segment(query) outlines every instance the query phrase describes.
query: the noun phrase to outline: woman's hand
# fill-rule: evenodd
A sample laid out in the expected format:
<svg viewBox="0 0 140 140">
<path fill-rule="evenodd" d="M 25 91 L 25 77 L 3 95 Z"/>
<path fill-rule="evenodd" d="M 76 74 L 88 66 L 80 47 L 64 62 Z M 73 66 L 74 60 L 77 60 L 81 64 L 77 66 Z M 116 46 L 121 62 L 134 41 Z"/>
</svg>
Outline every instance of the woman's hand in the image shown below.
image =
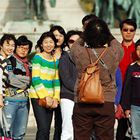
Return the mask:
<svg viewBox="0 0 140 140">
<path fill-rule="evenodd" d="M 47 105 L 50 109 L 53 104 L 53 98 L 48 96 L 46 98 Z"/>
<path fill-rule="evenodd" d="M 58 107 L 58 103 L 57 99 L 54 98 L 53 100 L 53 104 L 52 104 L 51 108 L 57 108 Z"/>
<path fill-rule="evenodd" d="M 0 108 L 2 108 L 4 106 L 3 101 L 3 97 L 4 96 L 0 95 Z"/>
</svg>

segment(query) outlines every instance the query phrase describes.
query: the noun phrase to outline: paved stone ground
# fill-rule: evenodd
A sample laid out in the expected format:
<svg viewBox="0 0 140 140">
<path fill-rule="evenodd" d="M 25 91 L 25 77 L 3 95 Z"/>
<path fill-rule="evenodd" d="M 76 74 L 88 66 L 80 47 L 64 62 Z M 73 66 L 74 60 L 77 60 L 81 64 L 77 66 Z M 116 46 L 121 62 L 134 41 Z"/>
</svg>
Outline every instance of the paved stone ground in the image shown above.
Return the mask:
<svg viewBox="0 0 140 140">
<path fill-rule="evenodd" d="M 35 140 L 36 128 L 32 127 L 28 127 L 27 130 L 26 136 L 25 136 L 24 140 Z"/>
<path fill-rule="evenodd" d="M 36 130 L 36 128 L 34 127 L 29 127 L 28 126 L 26 135 L 24 139 L 25 140 L 35 140 Z M 50 136 L 50 140 L 52 140 L 53 136 L 53 128 L 52 126 Z M 117 123 L 116 121 L 114 128 L 115 126 L 115 133 L 116 135 L 116 131 Z M 115 138 L 113 139 L 115 140 Z M 114 137 L 115 137 L 115 136 L 114 135 Z"/>
<path fill-rule="evenodd" d="M 29 127 L 28 126 L 26 135 L 24 139 L 25 140 L 35 140 L 36 130 L 36 128 L 34 127 Z M 50 140 L 52 140 L 53 134 L 53 127 L 51 130 L 50 136 Z"/>
</svg>

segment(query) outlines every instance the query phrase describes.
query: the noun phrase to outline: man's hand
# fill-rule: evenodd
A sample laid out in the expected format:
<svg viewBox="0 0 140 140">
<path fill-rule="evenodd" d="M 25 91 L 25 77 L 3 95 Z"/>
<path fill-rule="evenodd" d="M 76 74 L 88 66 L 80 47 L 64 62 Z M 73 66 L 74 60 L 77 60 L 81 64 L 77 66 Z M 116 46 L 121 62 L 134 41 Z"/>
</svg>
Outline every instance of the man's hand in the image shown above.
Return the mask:
<svg viewBox="0 0 140 140">
<path fill-rule="evenodd" d="M 128 118 L 130 117 L 130 112 L 131 114 L 130 110 L 126 110 L 125 113 L 125 117 Z"/>
</svg>

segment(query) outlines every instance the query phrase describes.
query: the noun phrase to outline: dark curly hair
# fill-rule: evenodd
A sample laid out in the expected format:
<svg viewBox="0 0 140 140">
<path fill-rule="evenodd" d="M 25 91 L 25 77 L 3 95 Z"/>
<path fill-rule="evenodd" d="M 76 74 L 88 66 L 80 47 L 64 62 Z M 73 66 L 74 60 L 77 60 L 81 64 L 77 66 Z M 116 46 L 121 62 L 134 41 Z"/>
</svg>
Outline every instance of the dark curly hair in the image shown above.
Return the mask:
<svg viewBox="0 0 140 140">
<path fill-rule="evenodd" d="M 111 34 L 107 24 L 102 20 L 101 19 L 97 19 L 96 21 L 94 20 L 93 22 L 93 20 L 89 22 L 83 34 L 83 38 L 85 42 L 90 46 L 88 47 L 94 48 L 99 47 L 103 47 L 104 44 L 105 46 L 106 42 L 109 46 L 110 40 L 110 36 Z"/>
</svg>

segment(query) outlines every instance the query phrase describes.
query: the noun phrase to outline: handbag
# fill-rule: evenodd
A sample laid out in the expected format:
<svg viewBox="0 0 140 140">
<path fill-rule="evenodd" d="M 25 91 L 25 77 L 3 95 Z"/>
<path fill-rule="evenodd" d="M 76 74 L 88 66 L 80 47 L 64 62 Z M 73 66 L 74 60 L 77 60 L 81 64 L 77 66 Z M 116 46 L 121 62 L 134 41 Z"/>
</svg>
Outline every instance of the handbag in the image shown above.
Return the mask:
<svg viewBox="0 0 140 140">
<path fill-rule="evenodd" d="M 52 105 L 53 104 L 48 104 L 48 99 L 45 98 L 47 97 L 43 98 L 42 98 L 38 100 L 38 104 L 43 107 L 45 108 L 49 108 L 50 109 Z M 51 96 L 49 100 L 54 100 L 51 98 Z"/>
<path fill-rule="evenodd" d="M 0 109 L 0 140 L 12 140 L 9 126 L 6 120 L 5 115 L 1 108 Z"/>
<path fill-rule="evenodd" d="M 78 86 L 77 90 L 78 96 L 78 102 L 83 103 L 88 103 L 103 104 L 104 102 L 104 97 L 103 90 L 100 79 L 99 72 L 98 62 L 106 51 L 107 50 L 107 46 L 102 52 L 94 63 L 93 62 L 89 53 L 88 49 L 86 47 L 86 50 L 90 60 L 90 64 L 85 68 L 83 72 L 80 80 Z"/>
</svg>

